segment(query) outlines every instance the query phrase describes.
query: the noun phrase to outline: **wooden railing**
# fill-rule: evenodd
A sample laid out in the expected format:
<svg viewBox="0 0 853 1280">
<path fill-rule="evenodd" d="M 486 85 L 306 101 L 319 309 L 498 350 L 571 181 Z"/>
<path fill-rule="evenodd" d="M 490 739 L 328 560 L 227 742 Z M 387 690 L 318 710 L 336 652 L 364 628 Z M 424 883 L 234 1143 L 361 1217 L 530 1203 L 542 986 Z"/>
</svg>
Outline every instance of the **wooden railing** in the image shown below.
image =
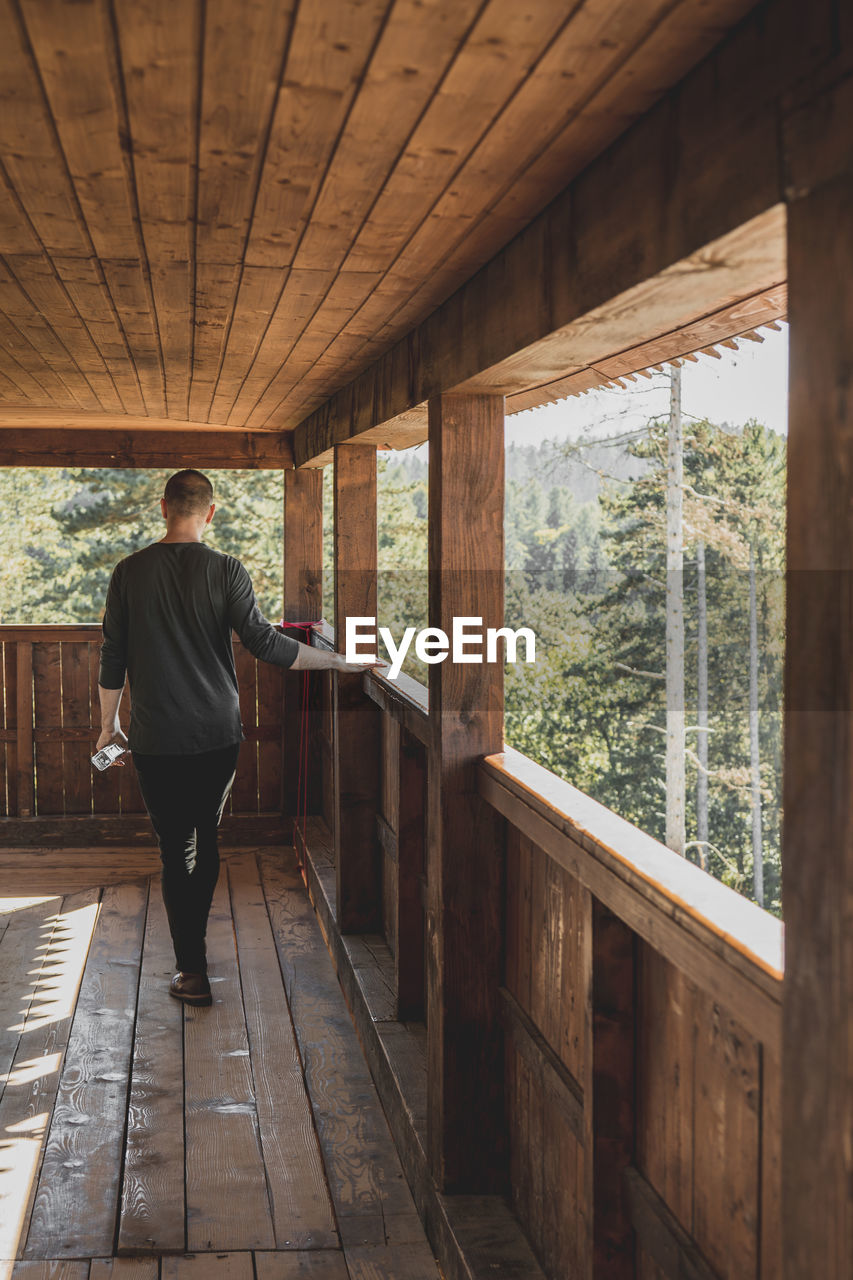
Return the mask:
<svg viewBox="0 0 853 1280">
<path fill-rule="evenodd" d="M 479 795 L 505 823 L 505 940 L 500 1006 L 505 1035 L 505 1112 L 510 1200 L 548 1280 L 569 1276 L 767 1280 L 780 1274 L 780 1100 L 782 929 L 780 922 L 518 752 L 509 749 L 480 763 Z M 396 968 L 398 1018 L 426 1017 L 426 794 L 431 725 L 424 688 L 371 675 L 364 678 L 364 693 L 381 711 L 380 781 L 376 823 L 381 862 L 382 929 Z M 325 812 L 333 812 L 332 771 L 326 779 Z"/>
<path fill-rule="evenodd" d="M 767 1280 L 780 1274 L 780 1056 L 782 929 L 779 922 L 541 767 L 508 749 L 481 762 L 474 775 L 481 802 L 503 829 L 495 851 L 503 866 L 503 963 L 496 999 L 504 1032 L 503 1097 L 508 1197 L 548 1280 L 566 1276 Z M 99 627 L 6 627 L 0 628 L 3 718 L 1 808 L 7 822 L 132 818 L 143 809 L 131 768 L 99 774 L 88 765 L 98 728 Z M 427 801 L 434 726 L 423 687 L 368 674 L 362 689 L 379 719 L 375 831 L 381 928 L 392 961 L 381 977 L 393 984 L 397 1019 L 429 1022 L 429 859 L 427 855 Z M 282 742 L 283 701 L 301 680 L 253 659 L 235 643 L 246 737 L 233 797 L 233 815 L 275 813 L 281 838 L 283 759 L 293 760 L 293 743 Z M 312 721 L 320 740 L 322 788 L 316 806 L 334 829 L 336 779 L 332 676 L 318 674 L 319 712 Z"/>
<path fill-rule="evenodd" d="M 0 626 L 0 705 L 3 714 L 0 747 L 0 817 L 26 818 L 137 815 L 145 812 L 131 760 L 125 768 L 97 772 L 89 762 L 101 727 L 97 689 L 101 628 L 97 626 L 5 626 Z M 284 683 L 282 670 L 257 660 L 234 638 L 234 651 L 240 691 L 241 715 L 246 736 L 227 812 L 234 815 L 282 814 L 282 740 Z M 127 732 L 132 695 L 126 689 L 120 711 L 121 724 Z"/>
</svg>

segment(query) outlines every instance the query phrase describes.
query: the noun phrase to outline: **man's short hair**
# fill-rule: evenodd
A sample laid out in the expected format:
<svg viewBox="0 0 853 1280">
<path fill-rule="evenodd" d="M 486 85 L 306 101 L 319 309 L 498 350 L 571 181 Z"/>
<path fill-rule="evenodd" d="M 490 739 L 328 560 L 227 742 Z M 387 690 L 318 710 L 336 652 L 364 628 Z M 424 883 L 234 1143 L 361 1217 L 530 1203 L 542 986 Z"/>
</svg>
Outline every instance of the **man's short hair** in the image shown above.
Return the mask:
<svg viewBox="0 0 853 1280">
<path fill-rule="evenodd" d="M 179 516 L 206 515 L 213 501 L 213 486 L 205 474 L 193 469 L 184 469 L 172 475 L 167 481 L 163 495 L 170 511 Z"/>
</svg>

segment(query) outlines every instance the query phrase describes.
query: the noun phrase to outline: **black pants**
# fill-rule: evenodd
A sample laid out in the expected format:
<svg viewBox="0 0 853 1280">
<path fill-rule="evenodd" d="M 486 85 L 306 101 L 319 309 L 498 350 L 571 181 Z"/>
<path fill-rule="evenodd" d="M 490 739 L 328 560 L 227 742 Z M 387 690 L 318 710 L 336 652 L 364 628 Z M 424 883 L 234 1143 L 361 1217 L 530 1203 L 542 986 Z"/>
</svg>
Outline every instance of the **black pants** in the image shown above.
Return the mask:
<svg viewBox="0 0 853 1280">
<path fill-rule="evenodd" d="M 219 871 L 217 828 L 235 776 L 240 743 L 195 755 L 149 755 L 132 752 L 143 798 L 159 842 L 162 863 L 161 884 L 178 969 L 187 972 L 206 973 L 206 927 Z"/>
</svg>

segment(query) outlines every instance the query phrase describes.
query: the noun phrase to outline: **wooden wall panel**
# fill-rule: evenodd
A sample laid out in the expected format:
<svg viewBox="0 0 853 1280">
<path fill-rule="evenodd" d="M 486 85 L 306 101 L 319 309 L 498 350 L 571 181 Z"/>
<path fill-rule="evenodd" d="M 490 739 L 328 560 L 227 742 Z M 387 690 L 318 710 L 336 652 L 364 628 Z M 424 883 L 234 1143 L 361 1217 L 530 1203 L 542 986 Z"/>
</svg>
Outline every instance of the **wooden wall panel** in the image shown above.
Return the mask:
<svg viewBox="0 0 853 1280">
<path fill-rule="evenodd" d="M 62 814 L 64 810 L 62 720 L 61 649 L 59 643 L 39 642 L 33 646 L 34 722 L 36 730 L 49 735 L 35 743 L 35 764 L 37 772 L 36 797 L 36 811 L 39 815 Z"/>
<path fill-rule="evenodd" d="M 61 643 L 62 680 L 62 726 L 67 731 L 63 748 L 63 777 L 65 798 L 64 811 L 68 814 L 86 814 L 92 812 L 92 774 L 94 770 L 90 760 L 92 749 L 89 734 L 91 720 L 88 642 L 75 641 Z"/>
<path fill-rule="evenodd" d="M 507 831 L 505 984 L 582 1089 L 586 1073 L 586 1050 L 591 1031 L 588 981 L 589 969 L 584 955 L 590 941 L 584 930 L 582 892 L 577 882 L 511 824 Z M 533 1070 L 529 1057 L 520 1052 L 512 1034 L 507 1036 L 505 1051 L 505 1101 L 509 1131 L 511 1199 L 548 1277 L 585 1276 L 590 1257 L 586 1242 L 591 1215 L 587 1201 L 587 1169 L 584 1144 L 566 1113 L 565 1100 L 557 1097 L 551 1076 Z"/>
<path fill-rule="evenodd" d="M 382 916 L 383 932 L 389 947 L 396 958 L 398 953 L 399 921 L 398 897 L 399 891 L 398 859 L 399 853 L 400 775 L 399 759 L 400 747 L 400 724 L 386 715 L 382 715 L 380 727 L 380 811 L 396 849 L 396 854 L 392 854 L 383 846 L 381 857 L 382 899 Z"/>
</svg>

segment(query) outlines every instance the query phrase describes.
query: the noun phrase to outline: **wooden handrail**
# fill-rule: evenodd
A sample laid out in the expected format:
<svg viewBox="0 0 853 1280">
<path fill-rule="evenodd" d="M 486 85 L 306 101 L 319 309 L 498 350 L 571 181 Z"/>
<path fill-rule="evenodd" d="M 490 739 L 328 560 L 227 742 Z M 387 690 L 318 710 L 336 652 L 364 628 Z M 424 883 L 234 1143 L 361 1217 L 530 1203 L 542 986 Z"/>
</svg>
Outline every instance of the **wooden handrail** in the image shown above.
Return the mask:
<svg viewBox="0 0 853 1280">
<path fill-rule="evenodd" d="M 779 1044 L 783 966 L 783 927 L 781 922 L 586 795 L 508 746 L 503 752 L 485 758 L 480 767 L 479 788 L 485 799 L 541 848 L 570 871 L 605 905 L 698 985 L 716 997 L 767 1043 Z"/>
</svg>

